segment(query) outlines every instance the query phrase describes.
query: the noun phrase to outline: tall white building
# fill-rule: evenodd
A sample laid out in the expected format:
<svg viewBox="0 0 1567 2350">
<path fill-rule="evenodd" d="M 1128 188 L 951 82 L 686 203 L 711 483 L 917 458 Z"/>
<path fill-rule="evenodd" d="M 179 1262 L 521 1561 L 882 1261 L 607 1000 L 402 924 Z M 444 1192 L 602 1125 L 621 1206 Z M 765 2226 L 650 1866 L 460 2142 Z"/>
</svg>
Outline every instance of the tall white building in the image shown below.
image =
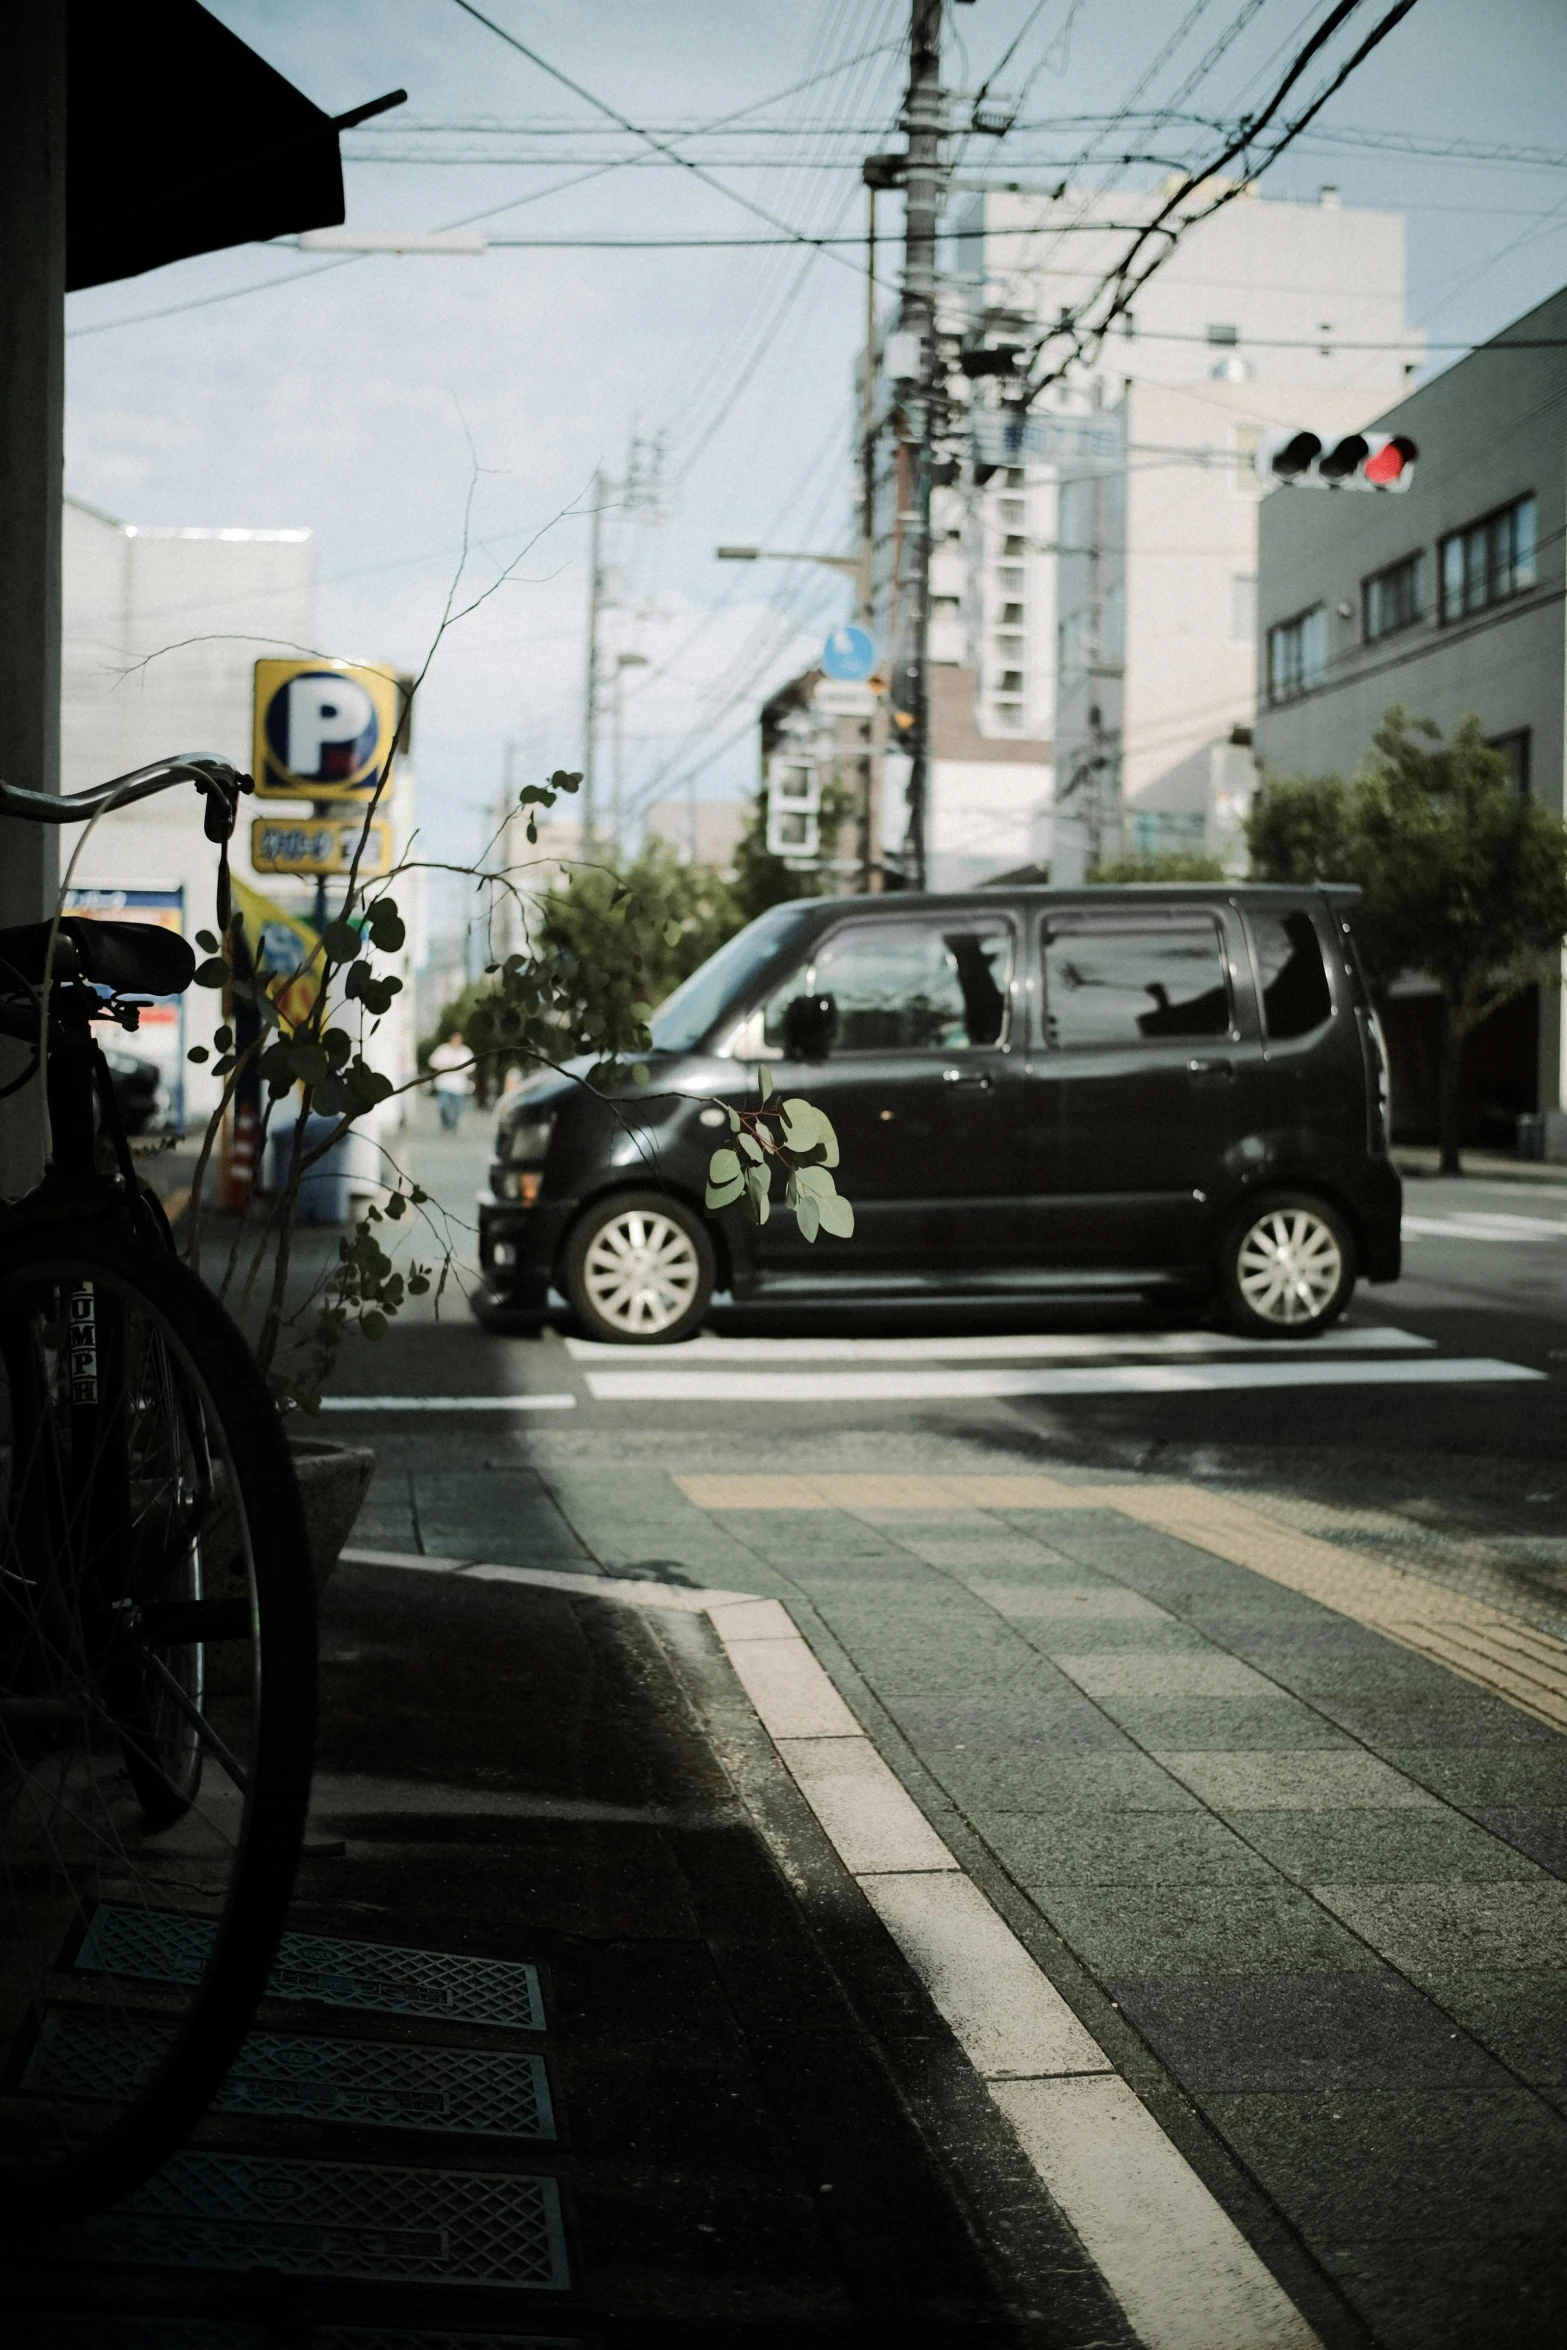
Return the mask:
<svg viewBox="0 0 1567 2350">
<path fill-rule="evenodd" d="M 1272 428 L 1307 426 L 1330 438 L 1365 424 L 1403 390 L 1423 351 L 1405 321 L 1403 216 L 1343 207 L 1327 187 L 1315 202 L 1271 201 L 1250 190 L 1186 233 L 1098 355 L 1032 409 L 1018 446 L 1008 446 L 989 384 L 975 391 L 976 449 L 1001 464 L 981 491 L 943 493 L 949 505 L 962 499 L 961 653 L 976 676 L 975 725 L 983 736 L 1051 738 L 1052 808 L 1034 827 L 1037 855 L 1065 882 L 1098 853 L 1185 848 L 1232 854 L 1253 779 L 1250 750 L 1255 671 L 1258 440 Z M 987 191 L 957 209 L 946 254 L 952 280 L 964 288 L 966 339 L 1025 343 L 1087 296 L 1165 199 L 1164 191 L 1090 193 L 1070 188 L 1058 194 Z M 931 641 L 935 659 L 959 658 L 952 629 Z M 933 827 L 962 825 L 962 812 L 936 808 Z M 953 587 L 943 580 L 938 616 L 950 622 Z"/>
</svg>

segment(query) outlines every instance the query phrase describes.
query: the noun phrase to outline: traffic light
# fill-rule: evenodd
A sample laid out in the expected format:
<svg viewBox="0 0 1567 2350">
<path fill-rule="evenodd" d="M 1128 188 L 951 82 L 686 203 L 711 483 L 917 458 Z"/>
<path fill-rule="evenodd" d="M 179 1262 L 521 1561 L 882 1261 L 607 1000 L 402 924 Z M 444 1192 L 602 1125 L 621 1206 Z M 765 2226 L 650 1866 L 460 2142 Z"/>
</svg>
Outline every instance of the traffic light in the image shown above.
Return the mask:
<svg viewBox="0 0 1567 2350">
<path fill-rule="evenodd" d="M 1398 493 L 1408 491 L 1419 451 L 1415 442 L 1406 436 L 1375 433 L 1351 433 L 1329 446 L 1316 434 L 1305 429 L 1264 434 L 1257 447 L 1255 463 L 1257 475 L 1264 486 L 1302 486 Z"/>
</svg>

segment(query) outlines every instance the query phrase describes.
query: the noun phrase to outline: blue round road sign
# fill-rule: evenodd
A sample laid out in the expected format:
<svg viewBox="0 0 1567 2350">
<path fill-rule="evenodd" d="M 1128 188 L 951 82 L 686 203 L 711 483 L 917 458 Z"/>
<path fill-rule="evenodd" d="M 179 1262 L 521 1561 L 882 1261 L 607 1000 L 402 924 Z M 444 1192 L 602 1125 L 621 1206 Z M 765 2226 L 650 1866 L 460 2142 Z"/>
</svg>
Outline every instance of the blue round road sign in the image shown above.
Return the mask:
<svg viewBox="0 0 1567 2350">
<path fill-rule="evenodd" d="M 827 677 L 838 682 L 860 682 L 870 677 L 875 667 L 876 651 L 874 640 L 866 630 L 851 624 L 834 628 L 828 635 L 822 657 L 822 667 Z"/>
</svg>

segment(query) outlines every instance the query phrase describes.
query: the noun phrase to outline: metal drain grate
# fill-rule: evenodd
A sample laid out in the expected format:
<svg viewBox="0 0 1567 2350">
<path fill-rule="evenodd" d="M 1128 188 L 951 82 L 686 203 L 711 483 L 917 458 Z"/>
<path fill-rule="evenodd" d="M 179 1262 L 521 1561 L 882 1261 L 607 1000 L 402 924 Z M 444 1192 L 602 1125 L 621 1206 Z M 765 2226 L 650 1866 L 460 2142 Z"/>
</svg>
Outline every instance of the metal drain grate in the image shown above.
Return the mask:
<svg viewBox="0 0 1567 2350">
<path fill-rule="evenodd" d="M 7 2322 L 6 2350 L 272 2350 L 279 2336 L 263 2325 L 231 2320 L 187 2319 L 141 2315 L 37 2311 L 13 2314 Z M 313 2350 L 586 2350 L 579 2338 L 548 2336 L 370 2328 L 327 2326 L 314 2328 L 309 2337 Z"/>
<path fill-rule="evenodd" d="M 488 1960 L 447 1953 L 291 1933 L 284 1935 L 267 1988 L 270 1996 L 387 2012 L 543 2031 L 545 2020 L 537 1970 L 529 1964 Z M 216 1929 L 210 1921 L 184 1914 L 101 1904 L 95 1911 L 75 1960 L 77 1968 L 178 1983 L 199 1981 Z"/>
<path fill-rule="evenodd" d="M 550 2140 L 556 2134 L 544 2060 L 532 2055 L 319 2039 L 260 2032 L 248 2037 L 214 2102 L 215 2110 Z M 150 2028 L 113 2028 L 54 2015 L 47 2016 L 22 2078 L 22 2089 L 99 2097 L 127 2095 L 150 2073 L 172 2036 Z"/>
<path fill-rule="evenodd" d="M 137 2267 L 231 2270 L 264 2267 L 293 2275 L 567 2290 L 569 2278 L 557 2183 L 541 2177 L 186 2153 L 174 2156 L 147 2182 L 113 2209 L 35 2241 L 34 2252 L 45 2259 Z"/>
</svg>

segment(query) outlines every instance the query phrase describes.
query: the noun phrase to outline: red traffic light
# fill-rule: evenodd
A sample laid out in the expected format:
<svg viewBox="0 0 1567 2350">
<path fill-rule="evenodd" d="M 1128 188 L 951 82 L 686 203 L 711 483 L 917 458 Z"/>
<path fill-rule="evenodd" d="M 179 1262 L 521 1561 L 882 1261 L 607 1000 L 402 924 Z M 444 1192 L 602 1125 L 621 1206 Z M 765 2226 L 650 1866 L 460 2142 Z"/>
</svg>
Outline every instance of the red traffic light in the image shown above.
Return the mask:
<svg viewBox="0 0 1567 2350">
<path fill-rule="evenodd" d="M 1405 435 L 1369 436 L 1369 451 L 1361 470 L 1364 479 L 1378 489 L 1406 488 L 1418 454 L 1417 445 Z"/>
</svg>

